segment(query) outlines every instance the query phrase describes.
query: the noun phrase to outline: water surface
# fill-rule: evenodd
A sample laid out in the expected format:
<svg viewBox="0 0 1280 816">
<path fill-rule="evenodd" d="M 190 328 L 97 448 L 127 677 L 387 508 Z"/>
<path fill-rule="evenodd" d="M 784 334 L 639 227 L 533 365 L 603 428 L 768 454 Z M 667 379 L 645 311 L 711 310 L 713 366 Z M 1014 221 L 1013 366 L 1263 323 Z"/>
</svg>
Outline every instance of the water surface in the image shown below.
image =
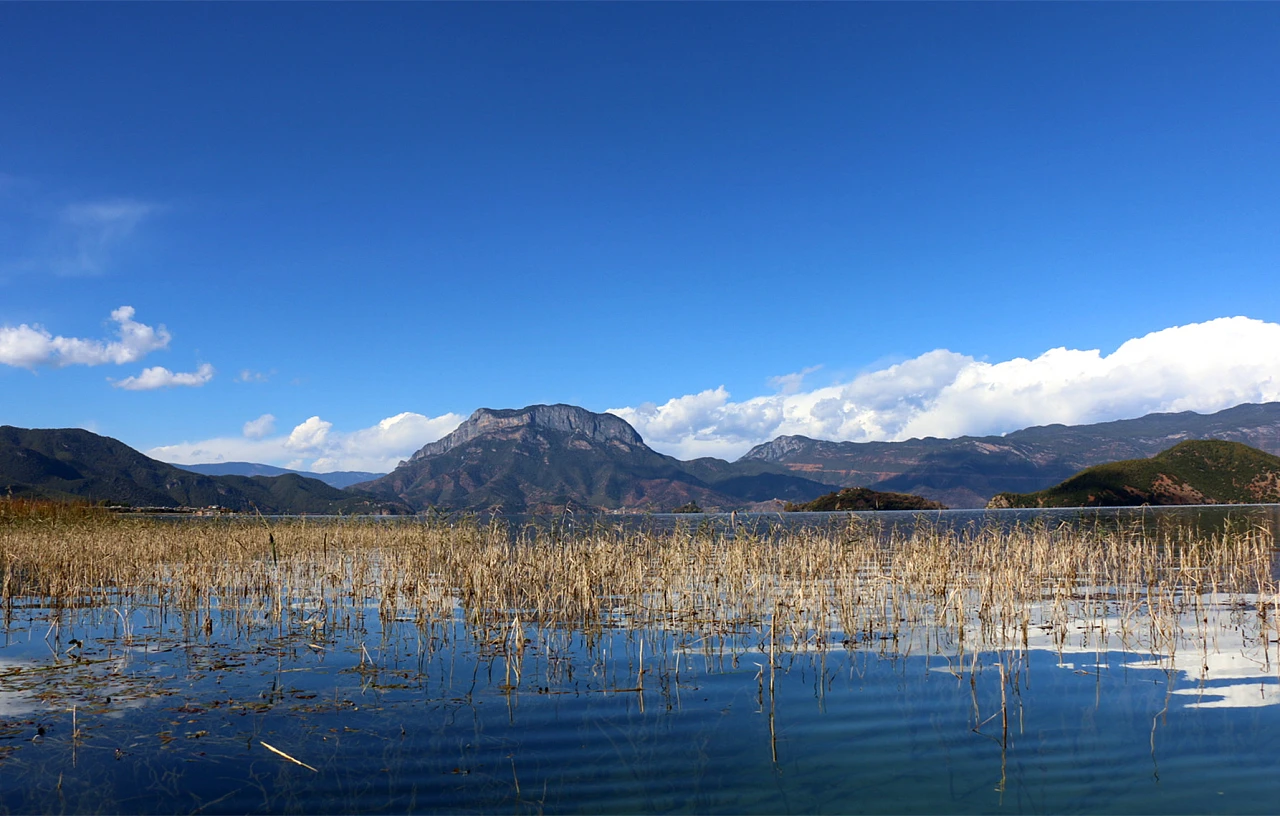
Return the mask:
<svg viewBox="0 0 1280 816">
<path fill-rule="evenodd" d="M 1280 689 L 1274 627 L 1258 616 L 1268 599 L 1248 592 L 1208 595 L 1180 612 L 1174 650 L 1150 650 L 1140 620 L 1108 618 L 1110 606 L 1064 630 L 1033 627 L 1022 642 L 985 649 L 977 632 L 922 628 L 890 634 L 836 632 L 822 644 L 781 639 L 764 619 L 711 633 L 675 626 L 540 627 L 528 622 L 486 623 L 456 600 L 449 615 L 425 622 L 410 609 L 387 613 L 374 598 L 294 602 L 257 620 L 225 599 L 198 611 L 111 597 L 76 608 L 52 606 L 35 598 L 9 605 L 0 650 L 0 808 L 21 812 L 491 812 L 926 813 L 939 812 L 1232 813 L 1273 811 L 1279 788 L 1275 757 L 1280 754 Z M 990 523 L 991 512 L 948 516 L 951 524 Z M 647 519 L 658 524 L 727 524 L 716 518 Z M 1267 523 L 1272 507 L 1248 523 Z"/>
</svg>

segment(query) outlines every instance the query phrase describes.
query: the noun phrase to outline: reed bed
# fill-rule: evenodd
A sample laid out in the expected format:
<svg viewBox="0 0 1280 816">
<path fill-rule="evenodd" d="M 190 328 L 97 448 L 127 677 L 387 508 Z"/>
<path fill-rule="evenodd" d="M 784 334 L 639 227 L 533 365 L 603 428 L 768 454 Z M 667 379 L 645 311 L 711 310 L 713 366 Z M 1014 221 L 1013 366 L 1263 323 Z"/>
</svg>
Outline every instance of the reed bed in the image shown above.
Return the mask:
<svg viewBox="0 0 1280 816">
<path fill-rule="evenodd" d="M 692 526 L 661 532 L 601 526 L 569 533 L 562 530 L 513 532 L 502 524 L 444 520 L 385 523 L 371 521 L 153 520 L 84 513 L 35 513 L 0 524 L 0 599 L 8 622 L 15 608 L 42 608 L 56 616 L 86 613 L 118 617 L 128 639 L 135 614 L 179 617 L 190 632 L 217 624 L 248 636 L 265 629 L 342 627 L 369 613 L 438 633 L 460 619 L 473 639 L 501 652 L 533 646 L 553 649 L 566 633 L 585 635 L 620 629 L 672 635 L 691 648 L 782 653 L 844 648 L 873 648 L 895 653 L 1021 648 L 1047 640 L 1061 650 L 1075 637 L 1097 645 L 1170 653 L 1189 644 L 1208 649 L 1222 614 L 1267 650 L 1280 612 L 1273 571 L 1274 530 L 1241 524 L 1205 532 L 1187 524 L 1092 527 L 1040 524 L 949 529 L 922 522 L 909 531 L 888 529 L 858 517 L 825 529 L 716 531 Z"/>
<path fill-rule="evenodd" d="M 59 520 L 70 521 L 83 521 L 93 519 L 105 519 L 109 512 L 104 507 L 83 502 L 63 502 L 44 499 L 30 499 L 10 496 L 0 499 L 0 524 L 9 524 L 22 522 Z"/>
</svg>

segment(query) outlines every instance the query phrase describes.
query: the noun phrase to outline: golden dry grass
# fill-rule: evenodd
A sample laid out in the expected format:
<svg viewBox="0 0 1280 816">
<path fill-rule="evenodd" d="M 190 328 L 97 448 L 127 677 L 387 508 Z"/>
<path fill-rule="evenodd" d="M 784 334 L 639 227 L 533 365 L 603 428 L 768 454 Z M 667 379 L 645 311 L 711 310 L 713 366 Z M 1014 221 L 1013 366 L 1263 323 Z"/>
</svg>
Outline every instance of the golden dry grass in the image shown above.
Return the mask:
<svg viewBox="0 0 1280 816">
<path fill-rule="evenodd" d="M 686 529 L 663 532 L 598 528 L 571 535 L 547 532 L 513 536 L 500 524 L 427 522 L 171 521 L 54 513 L 29 515 L 0 527 L 0 598 L 8 607 L 19 599 L 54 608 L 149 608 L 222 618 L 241 628 L 276 625 L 305 616 L 316 625 L 331 625 L 342 611 L 376 607 L 382 615 L 434 626 L 461 614 L 482 638 L 506 640 L 512 630 L 529 625 L 549 638 L 556 631 L 594 632 L 604 627 L 662 630 L 705 643 L 749 635 L 774 650 L 808 650 L 864 644 L 903 648 L 913 640 L 989 649 L 1025 646 L 1032 631 L 1051 631 L 1060 644 L 1077 621 L 1108 621 L 1104 634 L 1159 650 L 1183 635 L 1185 613 L 1211 597 L 1248 607 L 1267 627 L 1280 617 L 1272 571 L 1274 534 L 1260 525 L 1206 532 L 1184 525 L 1096 528 L 1032 525 L 951 530 L 922 524 L 909 532 L 890 532 L 856 519 L 837 529 L 724 534 Z"/>
</svg>

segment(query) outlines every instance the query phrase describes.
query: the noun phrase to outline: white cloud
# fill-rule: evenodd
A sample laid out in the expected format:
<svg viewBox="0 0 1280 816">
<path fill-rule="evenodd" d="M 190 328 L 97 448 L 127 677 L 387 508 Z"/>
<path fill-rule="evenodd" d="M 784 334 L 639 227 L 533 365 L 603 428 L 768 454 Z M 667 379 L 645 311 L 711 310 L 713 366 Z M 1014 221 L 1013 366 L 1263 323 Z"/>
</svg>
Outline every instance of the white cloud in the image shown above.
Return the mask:
<svg viewBox="0 0 1280 816">
<path fill-rule="evenodd" d="M 212 365 L 206 363 L 200 365 L 195 372 L 175 373 L 166 368 L 159 366 L 144 369 L 139 375 L 129 377 L 112 383 L 114 387 L 135 391 L 154 390 L 179 386 L 192 387 L 200 387 L 210 381 L 216 372 Z"/>
<path fill-rule="evenodd" d="M 40 327 L 22 324 L 16 327 L 4 326 L 0 328 L 0 362 L 10 366 L 33 368 L 50 360 L 54 354 L 52 342 L 54 337 Z"/>
<path fill-rule="evenodd" d="M 274 375 L 274 371 L 266 373 L 255 371 L 248 369 L 243 369 L 235 378 L 235 382 L 246 383 L 264 383 L 269 381 L 272 375 Z"/>
<path fill-rule="evenodd" d="M 41 366 L 63 367 L 73 365 L 125 364 L 135 362 L 149 353 L 166 347 L 172 338 L 164 326 L 154 327 L 134 321 L 135 309 L 130 306 L 122 306 L 111 313 L 111 319 L 118 324 L 119 339 L 111 342 L 54 335 L 39 325 L 0 326 L 0 364 L 31 369 Z"/>
<path fill-rule="evenodd" d="M 342 463 L 363 455 L 375 455 L 391 466 L 385 468 L 390 471 L 401 459 L 406 459 L 428 442 L 435 441 L 453 430 L 465 419 L 454 413 L 435 418 L 429 418 L 417 413 L 404 412 L 382 420 L 372 427 L 355 431 L 342 436 L 337 447 L 330 446 L 329 452 L 314 461 L 313 465 L 320 470 L 344 469 Z"/>
<path fill-rule="evenodd" d="M 307 451 L 319 449 L 325 442 L 333 423 L 322 420 L 319 416 L 312 416 L 302 423 L 296 426 L 285 441 L 286 446 L 291 449 L 301 451 Z"/>
<path fill-rule="evenodd" d="M 276 419 L 274 415 L 268 413 L 262 415 L 254 420 L 247 421 L 243 426 L 242 432 L 244 437 L 251 439 L 261 439 L 269 435 L 274 432 Z"/>
<path fill-rule="evenodd" d="M 261 437 L 250 436 L 251 425 L 256 432 L 269 414 L 244 424 L 244 436 L 219 438 L 162 446 L 146 451 L 147 455 L 168 462 L 187 464 L 211 462 L 248 461 L 317 472 L 348 470 L 387 472 L 428 442 L 436 441 L 458 426 L 465 417 L 452 413 L 433 418 L 409 411 L 382 420 L 371 427 L 348 432 L 335 430 L 332 423 L 314 416 L 298 424 L 287 434 L 272 435 L 273 430 L 266 430 Z"/>
<path fill-rule="evenodd" d="M 1050 349 L 1037 357 L 992 363 L 940 349 L 846 382 L 804 392 L 794 389 L 805 372 L 773 380 L 780 393 L 733 402 L 724 387 L 672 399 L 661 405 L 651 403 L 609 410 L 630 422 L 653 448 L 684 458 L 707 455 L 735 458 L 754 445 L 788 433 L 823 439 L 862 441 L 1007 433 L 1024 427 L 1052 423 L 1079 424 L 1134 417 L 1157 411 L 1216 411 L 1241 403 L 1280 400 L 1280 325 L 1236 316 L 1167 329 L 1127 341 L 1108 356 L 1097 350 Z"/>
</svg>

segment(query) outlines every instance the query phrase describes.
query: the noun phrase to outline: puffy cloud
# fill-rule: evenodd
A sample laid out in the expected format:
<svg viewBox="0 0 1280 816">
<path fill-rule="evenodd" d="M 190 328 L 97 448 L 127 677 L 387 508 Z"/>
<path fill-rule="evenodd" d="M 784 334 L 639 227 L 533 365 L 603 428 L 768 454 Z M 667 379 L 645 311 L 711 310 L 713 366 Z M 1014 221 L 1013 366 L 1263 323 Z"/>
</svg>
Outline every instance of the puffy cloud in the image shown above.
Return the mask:
<svg viewBox="0 0 1280 816">
<path fill-rule="evenodd" d="M 432 418 L 409 411 L 384 419 L 370 427 L 347 432 L 334 430 L 333 424 L 315 415 L 298 424 L 287 434 L 273 435 L 275 418 L 267 414 L 245 423 L 242 437 L 217 438 L 191 443 L 186 442 L 150 449 L 146 454 L 163 461 L 187 464 L 211 462 L 248 461 L 317 472 L 348 470 L 388 472 L 422 446 L 440 438 L 457 427 L 465 417 L 452 413 Z"/>
<path fill-rule="evenodd" d="M 262 415 L 254 420 L 247 421 L 243 426 L 242 432 L 244 437 L 250 439 L 261 439 L 269 435 L 274 432 L 276 419 L 274 415 L 268 413 Z"/>
<path fill-rule="evenodd" d="M 166 368 L 159 366 L 144 369 L 141 374 L 113 382 L 114 387 L 135 391 L 154 390 L 179 386 L 192 387 L 201 387 L 213 378 L 216 369 L 211 365 L 206 363 L 200 365 L 195 372 L 175 373 Z"/>
<path fill-rule="evenodd" d="M 454 414 L 447 414 L 433 419 L 413 412 L 404 412 L 382 420 L 372 427 L 342 434 L 325 447 L 322 455 L 312 460 L 311 469 L 321 472 L 333 470 L 367 470 L 390 471 L 402 460 L 407 458 L 428 442 L 435 441 L 453 430 L 463 421 L 464 417 Z M 356 467 L 353 462 L 374 462 L 376 466 Z"/>
<path fill-rule="evenodd" d="M 302 423 L 295 427 L 286 440 L 285 445 L 292 450 L 301 451 L 309 451 L 318 449 L 325 443 L 333 423 L 322 420 L 319 416 L 312 416 Z"/>
<path fill-rule="evenodd" d="M 757 444 L 787 433 L 823 439 L 863 441 L 1004 433 L 1028 426 L 1053 423 L 1078 424 L 1134 417 L 1157 411 L 1216 411 L 1241 403 L 1280 400 L 1280 325 L 1239 316 L 1166 329 L 1127 341 L 1108 356 L 1097 350 L 1051 349 L 1033 359 L 1020 358 L 991 364 L 943 349 L 841 383 L 808 391 L 791 390 L 805 372 L 774 379 L 778 393 L 734 403 L 723 387 L 652 404 L 610 410 L 630 422 L 654 448 L 684 458 L 711 454 L 732 459 Z"/>
<path fill-rule="evenodd" d="M 106 341 L 57 336 L 38 325 L 0 326 L 0 364 L 33 369 L 39 366 L 63 367 L 73 365 L 125 364 L 135 362 L 149 353 L 166 347 L 172 338 L 164 326 L 154 327 L 134 321 L 135 309 L 130 306 L 122 306 L 111 313 L 111 318 L 117 325 L 118 340 Z"/>
<path fill-rule="evenodd" d="M 1237 316 L 1162 330 L 1126 342 L 1109 356 L 1094 350 L 1051 349 L 1033 360 L 1017 359 L 995 364 L 971 363 L 932 400 L 928 410 L 915 416 L 898 432 L 900 437 L 1007 431 L 1033 424 L 1098 422 L 1162 411 L 1211 412 L 1245 402 L 1265 402 L 1280 399 L 1280 325 Z"/>
<path fill-rule="evenodd" d="M 730 403 L 728 390 L 721 386 L 715 389 L 671 399 L 661 405 L 646 403 L 634 408 L 609 409 L 635 427 L 650 445 L 686 459 L 702 456 L 730 456 L 750 446 L 766 429 L 777 427 L 782 420 L 783 398 L 758 398 L 738 403 Z"/>
<path fill-rule="evenodd" d="M 16 367 L 33 368 L 43 363 L 47 363 L 54 353 L 52 335 L 40 327 L 23 324 L 16 327 L 0 326 L 0 363 Z"/>
</svg>

